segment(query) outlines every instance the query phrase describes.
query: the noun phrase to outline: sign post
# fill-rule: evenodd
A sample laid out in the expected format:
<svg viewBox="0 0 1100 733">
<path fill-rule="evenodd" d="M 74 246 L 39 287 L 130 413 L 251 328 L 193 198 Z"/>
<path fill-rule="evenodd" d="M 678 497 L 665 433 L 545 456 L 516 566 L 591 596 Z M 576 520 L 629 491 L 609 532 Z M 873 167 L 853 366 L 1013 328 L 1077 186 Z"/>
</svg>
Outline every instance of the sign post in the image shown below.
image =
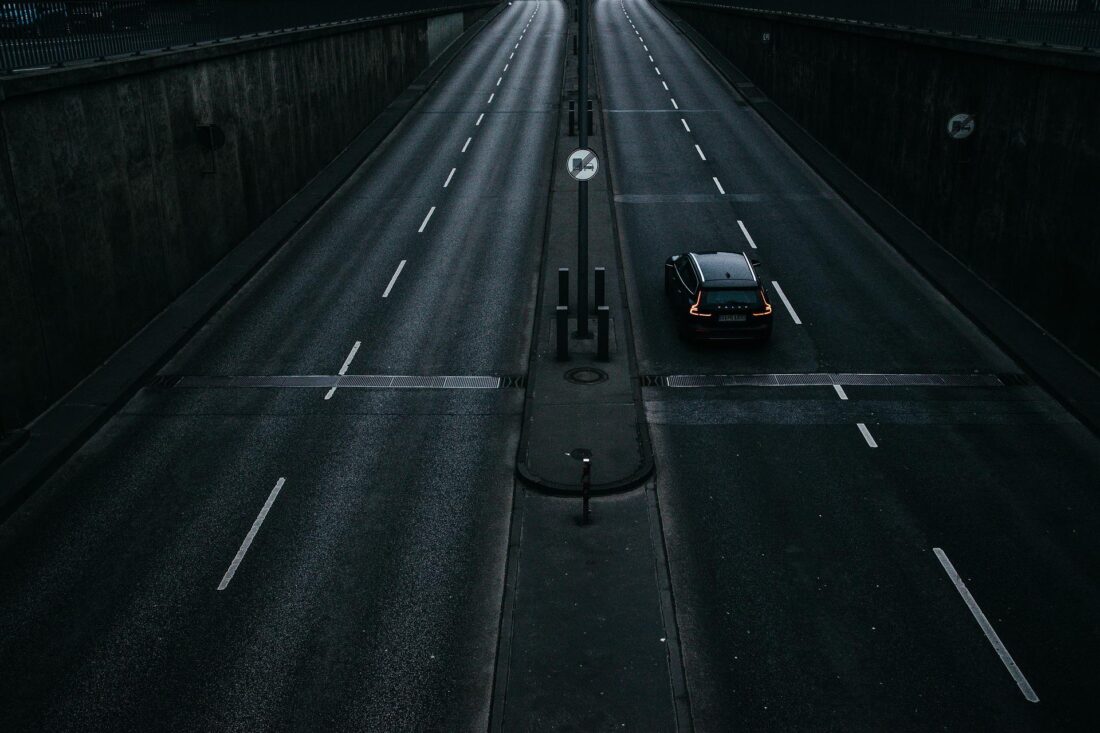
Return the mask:
<svg viewBox="0 0 1100 733">
<path fill-rule="evenodd" d="M 578 178 L 578 276 L 577 299 L 577 337 L 583 339 L 591 338 L 588 326 L 588 198 L 587 183 L 588 178 Z M 578 147 L 584 151 L 588 145 L 588 117 L 587 113 L 588 85 L 588 52 L 587 29 L 588 13 L 586 0 L 577 0 L 578 22 L 578 99 L 575 108 L 578 114 Z"/>
</svg>

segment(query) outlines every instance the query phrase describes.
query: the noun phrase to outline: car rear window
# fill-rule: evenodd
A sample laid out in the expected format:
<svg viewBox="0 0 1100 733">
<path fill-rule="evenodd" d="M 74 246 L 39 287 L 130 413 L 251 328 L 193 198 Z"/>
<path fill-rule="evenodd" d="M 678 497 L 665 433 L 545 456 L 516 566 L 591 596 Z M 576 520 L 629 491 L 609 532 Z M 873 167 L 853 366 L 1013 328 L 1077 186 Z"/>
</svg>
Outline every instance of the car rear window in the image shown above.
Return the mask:
<svg viewBox="0 0 1100 733">
<path fill-rule="evenodd" d="M 703 304 L 709 306 L 744 305 L 757 307 L 762 305 L 758 288 L 741 288 L 737 289 L 704 290 Z"/>
</svg>

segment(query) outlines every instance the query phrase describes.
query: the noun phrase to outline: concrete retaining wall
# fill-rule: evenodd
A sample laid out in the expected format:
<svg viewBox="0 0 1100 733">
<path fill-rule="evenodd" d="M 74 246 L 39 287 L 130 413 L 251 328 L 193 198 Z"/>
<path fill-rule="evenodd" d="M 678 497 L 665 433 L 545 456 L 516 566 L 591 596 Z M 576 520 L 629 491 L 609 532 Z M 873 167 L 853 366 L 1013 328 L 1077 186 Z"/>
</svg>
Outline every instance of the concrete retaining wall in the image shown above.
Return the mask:
<svg viewBox="0 0 1100 733">
<path fill-rule="evenodd" d="M 433 17 L 422 15 L 219 44 L 142 58 L 0 79 L 0 431 L 22 426 L 77 383 L 295 193 L 342 149 L 468 26 L 488 9 L 484 7 Z"/>
<path fill-rule="evenodd" d="M 862 178 L 948 250 L 1096 368 L 1100 363 L 1100 310 L 1095 301 L 1096 284 L 1100 279 L 1100 55 L 1049 51 L 768 14 L 669 2 L 671 8 L 716 46 L 769 97 Z M 974 115 L 976 126 L 971 136 L 959 141 L 948 134 L 948 120 L 957 113 Z"/>
</svg>

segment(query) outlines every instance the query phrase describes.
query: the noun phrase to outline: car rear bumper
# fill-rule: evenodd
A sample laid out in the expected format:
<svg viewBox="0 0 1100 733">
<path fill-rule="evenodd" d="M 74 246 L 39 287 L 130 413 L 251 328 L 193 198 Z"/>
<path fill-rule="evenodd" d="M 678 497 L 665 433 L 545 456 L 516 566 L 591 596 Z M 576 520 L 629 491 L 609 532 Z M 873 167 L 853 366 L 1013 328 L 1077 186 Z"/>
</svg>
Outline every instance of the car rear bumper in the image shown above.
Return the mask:
<svg viewBox="0 0 1100 733">
<path fill-rule="evenodd" d="M 763 320 L 751 321 L 744 324 L 684 322 L 681 327 L 682 333 L 687 337 L 700 340 L 747 340 L 768 338 L 772 329 L 771 319 Z"/>
</svg>

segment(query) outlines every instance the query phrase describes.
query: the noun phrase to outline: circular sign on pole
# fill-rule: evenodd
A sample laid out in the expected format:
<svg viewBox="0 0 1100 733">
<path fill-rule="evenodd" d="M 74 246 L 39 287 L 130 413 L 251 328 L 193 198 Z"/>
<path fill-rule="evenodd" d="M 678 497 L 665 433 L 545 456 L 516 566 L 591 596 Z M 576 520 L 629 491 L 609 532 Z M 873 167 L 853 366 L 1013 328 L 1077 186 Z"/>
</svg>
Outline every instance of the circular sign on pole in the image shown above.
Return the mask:
<svg viewBox="0 0 1100 733">
<path fill-rule="evenodd" d="M 956 114 L 949 119 L 947 127 L 950 137 L 960 140 L 968 137 L 974 132 L 975 126 L 975 119 L 973 114 Z"/>
<path fill-rule="evenodd" d="M 570 176 L 579 181 L 586 181 L 594 177 L 598 170 L 599 164 L 596 154 L 592 151 L 588 149 L 581 148 L 574 151 L 570 154 L 567 160 L 567 170 Z"/>
</svg>

